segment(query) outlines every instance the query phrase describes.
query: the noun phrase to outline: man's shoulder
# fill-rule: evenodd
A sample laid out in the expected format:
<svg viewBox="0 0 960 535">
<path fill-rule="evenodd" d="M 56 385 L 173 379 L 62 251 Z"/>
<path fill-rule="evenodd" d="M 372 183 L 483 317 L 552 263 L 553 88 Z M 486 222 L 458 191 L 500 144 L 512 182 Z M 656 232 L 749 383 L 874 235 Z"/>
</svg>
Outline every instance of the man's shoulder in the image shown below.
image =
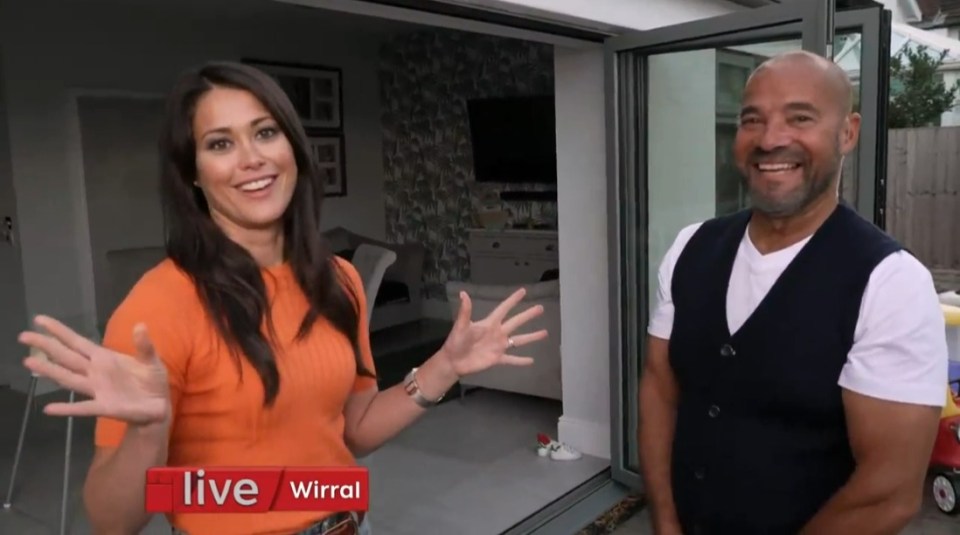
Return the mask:
<svg viewBox="0 0 960 535">
<path fill-rule="evenodd" d="M 918 290 L 926 291 L 934 288 L 933 278 L 929 269 L 909 251 L 902 248 L 891 253 L 881 260 L 874 268 L 871 275 L 870 283 L 871 289 L 881 288 L 885 291 L 892 291 L 907 295 Z"/>
<path fill-rule="evenodd" d="M 682 248 L 700 229 L 707 221 L 699 221 L 694 223 L 688 224 L 682 228 L 676 235 L 674 241 L 675 245 L 679 244 L 679 248 Z"/>
</svg>

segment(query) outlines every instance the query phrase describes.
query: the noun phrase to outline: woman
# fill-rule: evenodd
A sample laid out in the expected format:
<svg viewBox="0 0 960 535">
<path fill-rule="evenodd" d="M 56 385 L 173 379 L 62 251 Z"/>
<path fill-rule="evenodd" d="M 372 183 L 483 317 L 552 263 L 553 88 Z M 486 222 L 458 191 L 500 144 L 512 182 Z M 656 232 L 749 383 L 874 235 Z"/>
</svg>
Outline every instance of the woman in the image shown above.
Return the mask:
<svg viewBox="0 0 960 535">
<path fill-rule="evenodd" d="M 537 306 L 505 319 L 523 297 L 523 290 L 514 293 L 483 321 L 471 322 L 469 297 L 462 294 L 460 312 L 442 349 L 409 375 L 412 394 L 403 383 L 379 393 L 374 374 L 361 280 L 351 264 L 333 255 L 320 232 L 322 185 L 303 129 L 291 104 L 273 79 L 250 67 L 231 63 L 214 63 L 184 74 L 170 94 L 161 140 L 162 192 L 167 228 L 167 258 L 144 275 L 111 317 L 100 347 L 55 320 L 41 315 L 35 323 L 47 333 L 24 332 L 19 341 L 43 352 L 50 359 L 26 358 L 25 367 L 91 399 L 71 404 L 49 404 L 46 414 L 97 417 L 95 455 L 83 489 L 86 508 L 95 533 L 135 533 L 150 520 L 144 509 L 144 478 L 150 466 L 274 465 L 346 466 L 385 443 L 418 417 L 462 376 L 497 365 L 527 365 L 531 359 L 504 354 L 509 349 L 545 338 L 546 331 L 513 335 L 516 329 L 543 311 Z M 260 515 L 200 514 L 170 516 L 173 526 L 192 535 L 326 533 L 329 525 L 353 521 L 335 513 L 285 512 Z"/>
</svg>

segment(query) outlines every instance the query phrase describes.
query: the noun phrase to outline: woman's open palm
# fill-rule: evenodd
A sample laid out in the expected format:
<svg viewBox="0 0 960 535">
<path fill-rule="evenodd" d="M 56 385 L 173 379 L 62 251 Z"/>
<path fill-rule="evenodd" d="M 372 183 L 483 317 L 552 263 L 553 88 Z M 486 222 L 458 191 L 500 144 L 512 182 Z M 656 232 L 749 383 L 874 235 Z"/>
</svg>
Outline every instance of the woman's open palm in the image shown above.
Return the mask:
<svg viewBox="0 0 960 535">
<path fill-rule="evenodd" d="M 49 334 L 28 331 L 21 334 L 20 342 L 44 353 L 47 357 L 31 356 L 24 361 L 25 366 L 38 375 L 49 378 L 63 387 L 92 398 L 74 403 L 51 403 L 44 408 L 47 414 L 65 416 L 102 416 L 119 419 L 135 425 L 146 425 L 166 422 L 170 415 L 169 388 L 165 366 L 157 356 L 144 326 L 139 324 L 132 333 L 137 350 L 134 356 L 124 355 L 98 345 L 53 318 L 39 316 L 35 322 Z"/>
<path fill-rule="evenodd" d="M 520 303 L 526 293 L 525 288 L 520 288 L 503 301 L 486 317 L 477 321 L 471 321 L 472 313 L 472 302 L 466 291 L 460 294 L 461 304 L 452 330 L 444 344 L 443 350 L 458 377 L 477 372 L 499 365 L 528 366 L 534 363 L 532 358 L 511 355 L 506 352 L 518 347 L 544 339 L 549 335 L 545 329 L 523 334 L 513 334 L 517 329 L 543 313 L 543 307 L 539 305 L 528 308 L 507 319 L 509 312 Z"/>
</svg>

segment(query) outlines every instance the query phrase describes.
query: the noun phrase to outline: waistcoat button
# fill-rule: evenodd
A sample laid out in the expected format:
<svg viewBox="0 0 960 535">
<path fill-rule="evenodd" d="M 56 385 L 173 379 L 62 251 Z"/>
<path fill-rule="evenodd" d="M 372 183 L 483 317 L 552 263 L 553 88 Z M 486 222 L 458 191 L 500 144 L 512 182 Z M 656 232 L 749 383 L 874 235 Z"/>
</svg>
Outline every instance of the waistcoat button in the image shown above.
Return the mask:
<svg viewBox="0 0 960 535">
<path fill-rule="evenodd" d="M 734 356 L 736 353 L 732 346 L 729 344 L 724 344 L 720 350 L 720 354 L 725 357 Z"/>
<path fill-rule="evenodd" d="M 716 405 L 712 405 L 709 409 L 708 411 L 708 415 L 712 418 L 717 418 L 720 412 L 720 408 Z"/>
<path fill-rule="evenodd" d="M 697 469 L 694 473 L 694 477 L 698 480 L 702 480 L 705 478 L 705 474 L 703 470 L 701 469 Z"/>
</svg>

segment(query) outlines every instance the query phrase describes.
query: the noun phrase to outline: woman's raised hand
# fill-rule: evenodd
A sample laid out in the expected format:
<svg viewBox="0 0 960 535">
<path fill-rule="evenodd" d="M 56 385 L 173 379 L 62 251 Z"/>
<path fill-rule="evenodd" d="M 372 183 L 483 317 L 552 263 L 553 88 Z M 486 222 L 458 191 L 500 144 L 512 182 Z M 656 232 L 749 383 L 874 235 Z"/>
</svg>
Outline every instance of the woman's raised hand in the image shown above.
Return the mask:
<svg viewBox="0 0 960 535">
<path fill-rule="evenodd" d="M 545 328 L 531 333 L 515 334 L 517 329 L 543 313 L 543 307 L 539 305 L 528 308 L 507 319 L 507 314 L 521 302 L 526 293 L 526 289 L 520 288 L 499 304 L 490 314 L 478 321 L 471 321 L 472 313 L 472 303 L 468 294 L 464 292 L 460 293 L 461 304 L 453 327 L 445 342 L 442 350 L 449 362 L 453 371 L 460 377 L 498 365 L 528 366 L 534 363 L 532 358 L 507 354 L 516 348 L 545 339 L 549 335 Z"/>
<path fill-rule="evenodd" d="M 103 416 L 117 419 L 139 426 L 169 422 L 170 413 L 169 388 L 165 366 L 157 356 L 143 324 L 136 325 L 132 333 L 137 355 L 129 356 L 105 348 L 80 335 L 57 320 L 39 315 L 34 322 L 48 334 L 31 331 L 23 332 L 19 338 L 20 342 L 45 354 L 49 358 L 33 355 L 25 359 L 24 365 L 36 374 L 50 379 L 65 388 L 91 398 L 73 403 L 51 403 L 45 407 L 46 414 L 64 416 Z"/>
</svg>

